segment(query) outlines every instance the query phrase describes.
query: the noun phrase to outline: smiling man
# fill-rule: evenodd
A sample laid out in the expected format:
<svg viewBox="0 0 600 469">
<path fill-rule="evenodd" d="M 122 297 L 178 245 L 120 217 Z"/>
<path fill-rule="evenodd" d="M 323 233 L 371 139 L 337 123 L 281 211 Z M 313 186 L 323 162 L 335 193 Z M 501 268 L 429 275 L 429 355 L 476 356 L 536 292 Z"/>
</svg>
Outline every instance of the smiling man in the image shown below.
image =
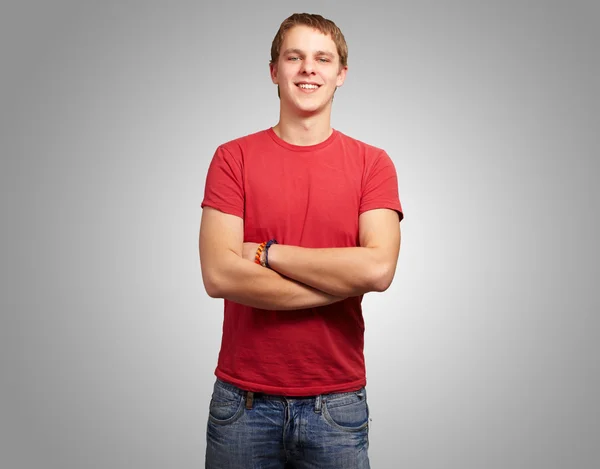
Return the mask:
<svg viewBox="0 0 600 469">
<path fill-rule="evenodd" d="M 224 299 L 223 333 L 207 426 L 206 467 L 210 469 L 288 468 L 359 469 L 369 468 L 368 447 L 369 410 L 367 405 L 362 298 L 368 292 L 384 292 L 393 280 L 400 248 L 400 222 L 403 218 L 394 164 L 385 151 L 348 136 L 330 126 L 333 95 L 346 79 L 348 50 L 343 34 L 333 22 L 319 15 L 295 14 L 284 20 L 271 45 L 270 77 L 279 90 L 280 116 L 276 126 L 224 143 L 215 151 L 206 179 L 199 245 L 203 284 L 209 296 Z"/>
</svg>

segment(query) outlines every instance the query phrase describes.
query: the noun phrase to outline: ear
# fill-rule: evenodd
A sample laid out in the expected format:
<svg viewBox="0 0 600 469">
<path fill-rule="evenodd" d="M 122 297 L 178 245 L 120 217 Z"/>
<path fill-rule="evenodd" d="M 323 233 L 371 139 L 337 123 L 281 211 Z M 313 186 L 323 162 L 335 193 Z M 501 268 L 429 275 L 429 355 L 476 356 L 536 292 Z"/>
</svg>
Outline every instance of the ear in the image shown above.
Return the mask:
<svg viewBox="0 0 600 469">
<path fill-rule="evenodd" d="M 345 80 L 348 68 L 348 66 L 343 66 L 345 67 L 341 67 L 339 72 L 338 73 L 336 84 L 336 88 L 342 86 Z"/>
<path fill-rule="evenodd" d="M 274 84 L 278 84 L 277 69 L 277 64 L 275 63 L 269 63 L 270 74 L 272 81 Z"/>
</svg>

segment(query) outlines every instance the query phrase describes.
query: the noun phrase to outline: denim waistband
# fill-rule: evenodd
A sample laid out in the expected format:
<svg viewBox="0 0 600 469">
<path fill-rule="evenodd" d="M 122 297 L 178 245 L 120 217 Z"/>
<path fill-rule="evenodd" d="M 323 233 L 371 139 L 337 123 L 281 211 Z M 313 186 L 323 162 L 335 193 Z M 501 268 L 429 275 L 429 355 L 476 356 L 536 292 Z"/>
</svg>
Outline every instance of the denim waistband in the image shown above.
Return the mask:
<svg viewBox="0 0 600 469">
<path fill-rule="evenodd" d="M 330 393 L 315 395 L 300 396 L 280 395 L 257 392 L 253 392 L 254 396 L 266 399 L 316 399 L 317 397 L 324 398 L 332 398 L 362 391 L 364 392 L 364 386 L 354 391 Z M 232 384 L 217 378 L 216 380 L 218 385 L 223 388 L 239 394 L 244 397 L 248 392 Z"/>
</svg>

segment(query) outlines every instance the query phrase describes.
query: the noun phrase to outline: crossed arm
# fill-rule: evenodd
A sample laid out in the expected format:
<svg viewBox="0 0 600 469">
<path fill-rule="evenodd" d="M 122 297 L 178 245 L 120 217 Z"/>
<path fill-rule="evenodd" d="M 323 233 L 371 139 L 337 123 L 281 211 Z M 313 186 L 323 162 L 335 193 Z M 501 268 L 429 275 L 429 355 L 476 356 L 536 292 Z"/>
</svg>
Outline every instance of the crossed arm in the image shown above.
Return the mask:
<svg viewBox="0 0 600 469">
<path fill-rule="evenodd" d="M 204 207 L 202 217 L 199 244 L 202 275 L 206 291 L 212 298 L 223 298 L 243 304 L 263 309 L 290 310 L 322 306 L 373 291 L 383 291 L 388 288 L 394 277 L 400 246 L 400 230 L 398 216 L 394 211 L 386 209 L 371 210 L 359 215 L 359 233 L 360 247 L 315 249 L 281 245 L 272 245 L 269 251 L 270 270 L 252 262 L 257 244 L 243 242 L 243 219 L 209 207 Z"/>
</svg>

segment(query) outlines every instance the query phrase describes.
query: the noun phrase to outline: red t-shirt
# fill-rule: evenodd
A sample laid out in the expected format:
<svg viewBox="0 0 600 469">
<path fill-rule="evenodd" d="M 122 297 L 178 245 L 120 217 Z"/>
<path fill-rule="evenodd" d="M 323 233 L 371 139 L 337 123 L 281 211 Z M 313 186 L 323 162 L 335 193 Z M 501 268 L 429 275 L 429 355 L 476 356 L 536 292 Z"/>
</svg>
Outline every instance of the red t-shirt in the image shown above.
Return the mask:
<svg viewBox="0 0 600 469">
<path fill-rule="evenodd" d="M 368 210 L 386 208 L 397 211 L 401 221 L 403 216 L 398 194 L 397 174 L 393 163 L 385 151 L 351 138 L 336 130 L 324 142 L 309 146 L 295 146 L 283 140 L 271 128 L 228 142 L 218 147 L 208 170 L 202 207 L 208 206 L 244 219 L 244 241 L 258 243 L 274 238 L 281 244 L 312 248 L 359 247 L 359 215 Z M 222 342 L 215 374 L 220 379 L 250 391 L 293 396 L 303 396 L 357 390 L 366 384 L 364 353 L 364 325 L 360 295 L 327 306 L 291 311 L 276 311 L 258 309 L 225 300 Z"/>
</svg>

